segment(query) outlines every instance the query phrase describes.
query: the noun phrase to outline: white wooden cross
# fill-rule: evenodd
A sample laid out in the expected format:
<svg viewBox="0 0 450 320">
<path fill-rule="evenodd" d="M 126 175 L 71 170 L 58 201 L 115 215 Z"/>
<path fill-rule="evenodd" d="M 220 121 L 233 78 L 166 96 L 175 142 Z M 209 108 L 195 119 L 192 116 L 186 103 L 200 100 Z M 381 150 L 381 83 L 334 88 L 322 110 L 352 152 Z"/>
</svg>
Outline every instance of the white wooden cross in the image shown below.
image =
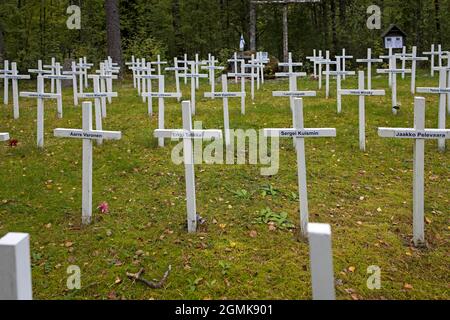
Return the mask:
<svg viewBox="0 0 450 320">
<path fill-rule="evenodd" d="M 9 101 L 9 80 L 8 78 L 4 78 L 4 97 L 3 102 L 4 100 L 4 105 L 8 105 Z M 1 69 L 0 71 L 0 75 L 6 75 L 11 74 L 11 70 L 9 68 L 9 62 L 8 60 L 4 60 L 4 69 Z"/>
<path fill-rule="evenodd" d="M 421 97 L 416 97 L 414 107 L 414 128 L 378 128 L 379 137 L 388 138 L 415 139 L 414 154 L 414 169 L 413 192 L 413 241 L 416 246 L 420 246 L 425 243 L 424 228 L 425 217 L 424 214 L 424 166 L 425 140 L 436 139 L 450 139 L 450 130 L 446 129 L 425 129 L 425 98 Z"/>
<path fill-rule="evenodd" d="M 143 90 L 141 89 L 143 80 L 142 80 L 141 76 L 148 72 L 148 68 L 145 63 L 145 59 L 137 59 L 136 62 L 136 66 L 129 68 L 131 69 L 135 72 L 136 76 L 137 86 L 138 95 L 141 96 Z M 149 70 L 152 71 L 153 71 L 153 69 Z"/>
<path fill-rule="evenodd" d="M 182 71 L 186 71 L 185 67 L 180 67 L 178 63 L 178 58 L 175 57 L 174 60 L 174 67 L 169 67 L 165 68 L 165 71 L 174 71 L 175 75 L 176 92 L 180 94 L 182 97 L 182 92 L 180 86 L 180 79 L 179 72 Z M 181 97 L 177 99 L 180 101 Z"/>
<path fill-rule="evenodd" d="M 84 72 L 84 87 L 87 88 L 89 87 L 88 75 L 88 71 L 95 65 L 93 63 L 89 63 L 87 62 L 87 58 L 86 56 L 81 59 L 80 61 L 80 65 L 77 67 L 80 67 Z"/>
<path fill-rule="evenodd" d="M 323 300 L 328 301 L 336 299 L 335 294 L 335 288 L 334 273 L 332 251 L 331 228 L 329 224 L 308 223 L 308 234 L 310 258 L 311 279 L 313 300 Z"/>
<path fill-rule="evenodd" d="M 368 90 L 371 90 L 372 88 L 372 64 L 375 63 L 381 63 L 384 61 L 381 59 L 372 58 L 372 50 L 373 49 L 369 48 L 367 50 L 367 58 L 365 59 L 357 59 L 356 62 L 359 63 L 363 63 L 367 64 L 367 86 Z"/>
<path fill-rule="evenodd" d="M 364 71 L 358 71 L 359 83 L 359 88 L 355 89 L 339 90 L 339 95 L 348 95 L 359 96 L 359 139 L 360 149 L 365 152 L 366 148 L 366 137 L 365 122 L 366 124 L 365 117 L 365 96 L 385 96 L 385 90 L 373 90 L 371 89 L 365 90 L 365 86 Z"/>
<path fill-rule="evenodd" d="M 157 75 L 153 75 L 152 72 L 156 70 L 152 68 L 151 67 L 151 62 L 147 62 L 147 68 L 140 68 L 143 72 L 139 77 L 139 83 L 142 79 L 144 86 L 146 83 L 146 88 L 143 86 L 141 95 L 143 96 L 143 101 L 147 100 L 148 108 L 148 114 L 151 118 L 153 115 L 153 100 L 152 96 L 147 95 L 153 92 L 152 85 L 152 81 L 155 80 L 159 81 L 160 77 Z"/>
<path fill-rule="evenodd" d="M 330 77 L 331 73 L 330 69 L 330 65 L 336 65 L 337 63 L 337 61 L 331 61 L 330 58 L 330 52 L 328 51 L 326 51 L 326 58 L 321 60 L 319 60 L 320 65 L 324 65 L 326 66 L 326 70 L 322 73 L 326 76 L 326 99 L 328 99 L 330 94 Z M 321 79 L 318 80 L 321 82 Z"/>
<path fill-rule="evenodd" d="M 321 51 L 317 57 L 317 50 L 315 49 L 313 49 L 313 56 L 307 56 L 306 59 L 313 63 L 313 74 L 316 79 L 317 75 L 317 60 L 323 59 L 322 55 L 321 57 Z"/>
<path fill-rule="evenodd" d="M 96 70 L 99 75 L 100 83 L 100 88 L 101 92 L 111 94 L 101 98 L 102 100 L 102 115 L 105 119 L 107 115 L 106 110 L 106 101 L 107 99 L 110 104 L 112 102 L 112 98 L 115 97 L 112 90 L 112 80 L 114 79 L 118 79 L 118 76 L 114 74 L 113 75 L 111 71 L 106 70 L 103 63 L 100 63 L 100 70 Z"/>
<path fill-rule="evenodd" d="M 336 56 L 336 58 L 341 60 L 341 71 L 343 71 L 344 72 L 342 76 L 343 80 L 346 80 L 346 61 L 349 59 L 353 59 L 353 56 L 349 55 L 346 55 L 346 50 L 344 47 L 342 50 L 342 55 L 340 56 Z"/>
<path fill-rule="evenodd" d="M 82 93 L 78 94 L 78 98 L 89 99 L 95 99 L 95 105 L 97 109 L 97 106 L 101 107 L 101 112 L 98 113 L 102 118 L 106 118 L 107 115 L 106 98 L 111 97 L 118 97 L 118 92 L 107 92 L 101 84 L 101 80 L 103 76 L 99 75 L 89 75 L 89 79 L 93 79 L 93 93 Z"/>
<path fill-rule="evenodd" d="M 158 138 L 183 138 L 183 153 L 185 169 L 186 192 L 187 210 L 187 218 L 188 232 L 191 233 L 196 232 L 197 226 L 197 220 L 198 220 L 196 208 L 195 181 L 193 145 L 193 139 L 200 139 L 205 140 L 214 138 L 219 140 L 222 136 L 222 132 L 219 130 L 193 130 L 192 125 L 192 115 L 189 101 L 182 101 L 183 129 L 173 129 L 155 130 L 154 135 Z M 195 88 L 195 81 L 193 81 L 194 85 Z"/>
<path fill-rule="evenodd" d="M 287 68 L 287 69 L 289 73 L 293 73 L 295 67 L 299 67 L 303 66 L 303 63 L 299 62 L 293 62 L 292 53 L 293 52 L 289 52 L 288 55 L 288 60 L 287 62 L 279 63 L 278 64 L 279 67 L 282 67 Z"/>
<path fill-rule="evenodd" d="M 62 72 L 62 68 L 60 64 L 61 63 L 55 63 L 53 70 L 54 70 L 53 74 L 48 74 L 43 76 L 44 79 L 50 79 L 55 82 L 56 86 L 56 94 L 58 95 L 57 102 L 57 108 L 58 118 L 62 118 L 63 116 L 63 110 L 62 89 L 62 80 L 72 80 L 72 77 L 67 75 L 63 75 Z"/>
<path fill-rule="evenodd" d="M 100 83 L 100 76 L 96 75 L 88 75 L 93 81 L 93 92 L 91 93 L 83 92 L 85 93 L 78 94 L 78 97 L 84 99 L 94 99 L 95 113 L 95 120 L 96 130 L 102 131 L 103 129 L 102 122 L 103 114 L 107 115 L 106 114 L 106 97 L 110 95 L 114 97 L 118 97 L 118 94 L 114 92 L 110 93 L 111 92 L 102 92 L 100 88 L 101 88 Z M 99 146 L 104 142 L 100 139 L 96 141 Z"/>
<path fill-rule="evenodd" d="M 238 54 L 239 53 L 235 52 L 232 59 L 228 59 L 229 64 L 230 63 L 233 63 L 234 67 L 233 69 L 233 73 L 237 74 L 239 71 L 238 67 L 238 63 L 242 63 L 242 59 L 240 59 L 238 58 Z M 238 83 L 238 78 L 239 77 L 235 76 L 235 83 Z"/>
<path fill-rule="evenodd" d="M 242 92 L 241 99 L 241 114 L 245 116 L 246 108 L 246 89 L 245 78 L 252 75 L 245 73 L 244 60 L 241 60 L 241 72 L 231 73 L 228 74 L 228 77 L 235 78 L 240 78 L 241 82 L 241 94 Z"/>
<path fill-rule="evenodd" d="M 0 238 L 0 300 L 32 300 L 32 278 L 30 252 L 29 234 L 23 233 L 8 233 L 2 238 Z"/>
<path fill-rule="evenodd" d="M 125 65 L 132 71 L 133 83 L 133 88 L 136 88 L 137 86 L 136 76 L 136 72 L 134 68 L 135 67 L 137 66 L 135 57 L 133 54 L 131 57 L 131 61 L 129 62 L 125 62 Z"/>
<path fill-rule="evenodd" d="M 188 60 L 188 55 L 185 53 L 182 59 L 178 59 L 178 63 L 183 65 L 185 69 L 183 78 L 184 78 L 185 85 L 187 85 L 188 77 L 186 76 L 189 72 L 189 66 L 191 66 L 193 62 L 193 61 Z M 197 73 L 198 75 L 199 71 L 197 70 L 196 69 L 194 73 Z M 196 87 L 197 89 L 197 86 Z"/>
<path fill-rule="evenodd" d="M 396 62 L 397 56 L 394 54 L 393 49 L 394 48 L 389 48 L 388 51 L 388 55 L 383 55 L 378 58 L 385 60 L 384 59 L 388 60 L 389 65 L 389 69 L 394 69 L 393 63 L 393 61 L 396 67 L 397 60 Z M 389 87 L 392 88 L 392 81 L 393 75 L 391 74 L 389 74 Z"/>
<path fill-rule="evenodd" d="M 37 92 L 20 92 L 20 97 L 31 98 L 37 98 L 37 145 L 40 149 L 44 147 L 44 99 L 58 99 L 61 95 L 59 94 L 45 93 L 44 88 L 44 80 L 43 76 L 37 76 Z"/>
<path fill-rule="evenodd" d="M 400 56 L 400 60 L 402 60 L 402 69 L 405 69 L 405 65 L 406 61 L 410 61 L 412 62 L 411 73 L 411 92 L 414 96 L 416 88 L 416 79 L 417 61 L 428 61 L 428 57 L 418 57 L 417 54 L 417 47 L 413 45 L 412 49 L 412 53 L 410 54 L 405 53 Z M 402 76 L 404 78 L 405 73 L 403 73 Z"/>
<path fill-rule="evenodd" d="M 246 93 L 238 92 L 228 92 L 228 86 L 227 75 L 223 74 L 221 78 L 222 84 L 222 92 L 207 92 L 203 94 L 207 98 L 223 98 L 224 127 L 225 137 L 225 143 L 228 147 L 231 143 L 231 137 L 229 120 L 229 116 L 228 99 L 231 98 L 245 98 Z"/>
<path fill-rule="evenodd" d="M 120 72 L 120 67 L 116 66 L 118 64 L 112 62 L 112 58 L 108 56 L 108 60 L 105 60 L 103 64 L 101 62 L 100 66 L 100 70 L 95 71 L 98 73 L 100 73 L 101 77 L 102 85 L 105 85 L 107 93 L 108 92 L 112 92 L 113 90 L 113 81 L 114 79 L 118 79 L 118 76 L 117 76 Z M 107 100 L 108 98 L 108 103 L 111 104 L 112 102 L 112 97 L 108 95 Z M 145 89 L 145 84 L 144 87 Z"/>
<path fill-rule="evenodd" d="M 307 229 L 309 217 L 308 208 L 307 185 L 305 150 L 305 138 L 313 138 L 336 137 L 336 129 L 321 128 L 317 129 L 308 129 L 304 128 L 303 113 L 303 99 L 300 98 L 295 100 L 294 114 L 295 124 L 294 128 L 280 129 L 264 129 L 264 136 L 269 137 L 296 138 L 296 150 L 297 154 L 298 176 L 300 209 L 300 215 L 301 233 L 303 237 L 307 237 L 308 230 Z"/>
<path fill-rule="evenodd" d="M 248 64 L 252 66 L 251 67 L 253 70 L 256 76 L 256 86 L 257 90 L 259 90 L 261 85 L 262 80 L 261 79 L 261 74 L 264 75 L 263 66 L 257 58 L 255 58 L 255 55 L 252 55 L 250 60 Z"/>
<path fill-rule="evenodd" d="M 0 141 L 6 141 L 10 140 L 10 138 L 9 133 L 0 133 Z"/>
<path fill-rule="evenodd" d="M 390 68 L 388 69 L 377 69 L 377 73 L 382 74 L 389 74 L 391 78 L 392 84 L 392 111 L 395 116 L 398 112 L 400 108 L 398 104 L 397 97 L 397 74 L 406 73 L 410 73 L 413 71 L 410 69 L 397 69 L 396 64 L 396 57 L 397 56 L 393 55 L 390 58 Z"/>
<path fill-rule="evenodd" d="M 72 76 L 73 98 L 74 96 L 74 106 L 78 106 L 78 76 L 82 75 L 83 73 L 80 69 L 79 71 L 75 61 L 72 61 L 71 67 L 71 71 L 63 71 L 63 75 L 68 75 Z"/>
<path fill-rule="evenodd" d="M 33 74 L 37 74 L 37 76 L 42 76 L 46 74 L 52 74 L 52 71 L 44 69 L 43 68 L 42 60 L 38 60 L 38 68 L 36 69 L 28 69 L 28 72 Z"/>
<path fill-rule="evenodd" d="M 54 75 L 55 73 L 56 64 L 56 60 L 53 56 L 51 59 L 51 64 L 49 65 L 44 65 L 44 68 L 50 69 L 51 73 L 49 74 Z M 55 93 L 55 80 L 53 79 L 51 79 L 51 93 Z"/>
<path fill-rule="evenodd" d="M 205 70 L 209 70 L 209 79 L 211 86 L 211 92 L 214 93 L 215 91 L 215 71 L 218 70 L 224 70 L 225 68 L 221 66 L 216 66 L 215 63 L 218 62 L 213 55 L 211 58 L 209 62 L 209 65 L 205 66 L 202 66 L 201 69 Z"/>
<path fill-rule="evenodd" d="M 245 64 L 245 62 L 243 65 L 246 71 L 247 68 L 251 69 L 249 73 L 245 73 L 248 75 L 245 77 L 249 77 L 251 82 L 251 96 L 253 102 L 255 98 L 255 79 L 258 79 L 258 76 L 256 72 L 255 71 L 255 64 L 253 63 L 249 63 Z M 251 60 L 254 60 L 254 56 L 253 54 Z"/>
<path fill-rule="evenodd" d="M 342 77 L 346 75 L 354 76 L 356 72 L 352 71 L 349 71 L 341 70 L 343 66 L 341 65 L 343 58 L 339 57 L 336 57 L 336 71 L 330 71 L 329 74 L 333 76 L 336 76 L 337 81 L 336 79 L 337 91 L 336 89 L 337 95 L 337 112 L 341 114 L 342 106 L 342 100 L 340 92 L 341 88 Z"/>
<path fill-rule="evenodd" d="M 167 61 L 161 61 L 160 55 L 157 55 L 157 60 L 152 62 L 151 61 L 151 65 L 156 65 L 157 67 L 158 74 L 160 77 L 161 73 L 161 65 L 163 65 L 167 64 Z"/>
<path fill-rule="evenodd" d="M 257 87 L 259 91 L 260 85 L 260 84 L 264 84 L 265 80 L 264 78 L 264 74 L 265 64 L 266 64 L 271 60 L 266 59 L 263 59 L 262 54 L 262 52 L 257 52 L 255 60 L 252 62 L 256 64 L 257 77 L 257 82 L 258 86 Z"/>
<path fill-rule="evenodd" d="M 438 129 L 442 130 L 446 129 L 446 109 L 447 97 L 450 92 L 450 83 L 447 85 L 447 78 L 448 68 L 444 67 L 440 68 L 435 68 L 435 70 L 439 70 L 439 87 L 418 87 L 416 92 L 420 93 L 439 94 L 439 102 L 438 125 Z M 438 139 L 438 147 L 441 152 L 445 151 L 446 143 L 445 139 Z"/>
<path fill-rule="evenodd" d="M 191 63 L 191 73 L 186 73 L 179 76 L 192 79 L 191 80 L 191 111 L 194 116 L 196 113 L 196 79 L 201 78 L 208 78 L 208 75 L 206 74 L 197 73 L 196 70 L 197 69 L 195 63 Z"/>
<path fill-rule="evenodd" d="M 117 131 L 105 131 L 93 130 L 92 111 L 92 102 L 83 102 L 82 107 L 82 129 L 63 129 L 59 128 L 54 130 L 54 136 L 61 138 L 74 138 L 83 140 L 83 150 L 82 173 L 82 224 L 90 224 L 92 219 L 92 176 L 93 156 L 92 152 L 93 146 L 93 140 L 121 140 L 121 132 Z"/>
<path fill-rule="evenodd" d="M 276 72 L 275 77 L 288 77 L 289 79 L 289 92 L 296 92 L 298 91 L 297 80 L 298 77 L 305 77 L 308 75 L 304 72 L 294 72 L 294 67 L 299 67 L 303 65 L 302 63 L 298 62 L 293 62 L 292 55 L 291 51 L 288 54 L 288 62 L 284 63 L 279 63 L 279 66 L 287 68 L 288 72 L 283 72 L 277 73 Z M 293 95 L 294 96 L 290 96 L 290 107 L 292 111 L 294 107 L 294 100 L 295 96 Z"/>
<path fill-rule="evenodd" d="M 153 70 L 154 72 L 155 70 L 151 68 L 151 62 L 146 62 L 146 58 L 141 58 L 143 59 L 139 59 L 138 58 L 139 66 L 133 69 L 137 72 L 138 86 L 138 93 L 142 98 L 142 102 L 146 102 L 147 97 L 142 95 L 142 94 L 146 92 L 146 88 L 147 79 L 143 78 L 144 75 L 151 75 Z"/>
<path fill-rule="evenodd" d="M 440 45 L 438 45 L 438 49 L 436 52 L 435 48 L 435 44 L 432 44 L 431 47 L 431 51 L 427 52 L 423 52 L 424 55 L 429 55 L 431 60 L 431 77 L 434 77 L 436 64 L 435 63 L 436 55 L 438 59 L 438 66 L 436 67 L 442 67 L 442 61 L 441 57 L 442 53 L 442 46 Z"/>
<path fill-rule="evenodd" d="M 20 115 L 19 114 L 19 97 L 18 80 L 29 79 L 30 79 L 30 75 L 20 75 L 18 74 L 17 65 L 14 61 L 12 64 L 11 62 L 11 73 L 0 74 L 0 78 L 4 78 L 5 82 L 11 79 L 12 84 L 13 104 L 13 109 L 14 119 L 18 119 Z"/>
<path fill-rule="evenodd" d="M 172 98 L 182 98 L 180 93 L 165 92 L 165 78 L 162 74 L 159 78 L 159 92 L 154 92 L 144 93 L 150 98 L 158 98 L 158 127 L 160 130 L 165 129 L 165 99 Z M 164 139 L 165 138 L 161 137 L 157 140 L 160 147 L 164 147 Z"/>
</svg>

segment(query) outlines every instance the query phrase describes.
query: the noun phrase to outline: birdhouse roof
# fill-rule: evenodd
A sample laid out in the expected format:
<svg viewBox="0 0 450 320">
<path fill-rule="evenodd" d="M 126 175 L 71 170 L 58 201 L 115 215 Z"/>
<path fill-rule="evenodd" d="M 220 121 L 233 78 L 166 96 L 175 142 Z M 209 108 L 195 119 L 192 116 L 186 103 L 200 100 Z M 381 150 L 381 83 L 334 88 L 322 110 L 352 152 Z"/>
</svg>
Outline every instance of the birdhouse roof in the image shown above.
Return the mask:
<svg viewBox="0 0 450 320">
<path fill-rule="evenodd" d="M 401 28 L 394 24 L 391 24 L 387 30 L 382 34 L 382 38 L 384 38 L 390 36 L 398 36 L 407 37 L 407 35 Z"/>
</svg>

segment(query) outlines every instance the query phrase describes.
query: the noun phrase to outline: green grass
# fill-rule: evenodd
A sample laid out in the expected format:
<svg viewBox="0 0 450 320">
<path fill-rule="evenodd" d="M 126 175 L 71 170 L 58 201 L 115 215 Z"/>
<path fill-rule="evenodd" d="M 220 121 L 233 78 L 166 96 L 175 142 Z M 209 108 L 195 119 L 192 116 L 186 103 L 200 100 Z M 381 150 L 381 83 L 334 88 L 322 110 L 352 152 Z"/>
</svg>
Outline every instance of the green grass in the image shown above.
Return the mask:
<svg viewBox="0 0 450 320">
<path fill-rule="evenodd" d="M 196 165 L 197 210 L 208 223 L 198 234 L 186 234 L 184 167 L 171 163 L 171 152 L 175 142 L 168 142 L 166 148 L 158 148 L 152 132 L 157 128 L 157 115 L 150 119 L 146 112 L 147 108 L 128 80 L 116 86 L 119 96 L 108 108 L 108 117 L 103 124 L 104 130 L 121 130 L 124 139 L 94 147 L 93 206 L 107 200 L 111 213 L 104 215 L 95 212 L 93 225 L 81 228 L 81 141 L 53 138 L 53 128 L 81 128 L 81 107 L 74 108 L 71 89 L 64 90 L 64 119 L 57 119 L 55 102 L 45 102 L 45 150 L 36 149 L 36 100 L 21 99 L 21 118 L 12 120 L 12 106 L 0 107 L 0 131 L 8 133 L 20 143 L 15 149 L 4 143 L 0 146 L 0 236 L 14 231 L 31 233 L 34 298 L 40 299 L 106 299 L 114 297 L 136 299 L 311 299 L 308 245 L 297 237 L 298 230 L 280 229 L 271 232 L 268 225 L 255 222 L 263 209 L 270 208 L 274 213 L 288 212 L 288 220 L 299 226 L 295 151 L 290 138 L 281 142 L 279 174 L 267 178 L 260 174 L 261 165 Z M 338 299 L 448 299 L 450 278 L 448 273 L 450 164 L 449 152 L 439 154 L 435 140 L 426 143 L 425 185 L 426 235 L 429 247 L 419 250 L 412 248 L 412 140 L 380 139 L 377 134 L 378 126 L 413 127 L 413 97 L 409 92 L 409 80 L 399 78 L 399 100 L 403 106 L 397 117 L 391 114 L 389 89 L 386 97 L 371 97 L 366 99 L 367 137 L 367 153 L 359 152 L 357 97 L 343 97 L 343 114 L 336 114 L 335 83 L 331 83 L 331 99 L 325 100 L 323 90 L 317 98 L 304 98 L 305 126 L 310 127 L 336 127 L 338 137 L 306 141 L 306 149 L 310 221 L 331 224 L 333 233 L 333 255 Z M 271 91 L 288 89 L 287 81 L 268 81 L 256 95 L 256 102 L 247 101 L 247 116 L 241 116 L 239 99 L 230 99 L 231 128 L 254 129 L 292 126 L 288 99 L 271 97 Z M 208 128 L 223 128 L 222 101 L 200 98 L 207 85 L 203 83 L 198 94 L 197 115 L 194 119 Z M 147 279 L 160 278 L 170 263 L 173 270 L 165 287 L 155 291 L 126 278 L 126 272 L 136 272 L 144 266 Z M 181 128 L 181 105 L 174 100 L 166 100 L 166 128 Z M 66 286 L 68 265 L 79 265 L 82 272 L 82 290 L 69 291 Z M 382 290 L 368 290 L 366 268 L 377 264 L 382 270 Z M 427 98 L 427 127 L 437 127 L 438 97 L 430 94 Z M 438 82 L 423 73 L 418 80 L 418 86 L 434 86 Z M 374 78 L 374 89 L 387 88 L 387 76 Z M 316 90 L 318 84 L 310 80 L 301 80 L 298 88 Z M 266 184 L 278 189 L 277 194 L 263 196 L 261 189 Z M 356 88 L 356 79 L 352 77 L 343 82 L 343 88 Z M 183 87 L 183 91 L 189 99 L 190 86 Z M 231 84 L 229 90 L 238 90 L 239 86 Z M 173 83 L 169 82 L 168 91 L 173 91 Z M 412 285 L 412 289 L 404 289 L 406 283 Z M 22 83 L 21 90 L 29 88 Z"/>
</svg>

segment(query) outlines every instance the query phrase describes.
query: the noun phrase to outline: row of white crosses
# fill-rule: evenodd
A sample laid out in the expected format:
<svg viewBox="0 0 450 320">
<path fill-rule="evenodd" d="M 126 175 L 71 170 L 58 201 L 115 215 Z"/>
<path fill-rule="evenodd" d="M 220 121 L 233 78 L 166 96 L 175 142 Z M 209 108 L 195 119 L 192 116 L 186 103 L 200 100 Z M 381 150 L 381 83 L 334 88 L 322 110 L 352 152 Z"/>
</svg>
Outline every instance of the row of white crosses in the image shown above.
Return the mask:
<svg viewBox="0 0 450 320">
<path fill-rule="evenodd" d="M 6 104 L 8 101 L 8 82 L 10 79 L 12 83 L 13 105 L 13 111 L 14 119 L 18 119 L 20 114 L 19 109 L 19 96 L 18 81 L 25 79 L 30 79 L 29 75 L 18 75 L 17 65 L 14 61 L 11 65 L 11 71 L 8 71 L 8 67 L 5 65 L 4 73 L 0 74 L 0 78 L 4 79 L 5 85 L 5 98 Z"/>
<path fill-rule="evenodd" d="M 436 69 L 436 67 L 440 69 L 443 65 L 442 60 L 444 56 L 449 54 L 449 52 L 445 51 L 442 50 L 442 45 L 438 44 L 440 45 L 437 46 L 438 48 L 436 52 L 436 45 L 432 43 L 431 47 L 431 51 L 425 52 L 423 52 L 424 55 L 428 55 L 430 56 L 431 64 L 431 77 L 434 77 Z M 438 61 L 437 66 L 435 62 L 435 60 L 436 62 L 436 57 Z"/>
</svg>

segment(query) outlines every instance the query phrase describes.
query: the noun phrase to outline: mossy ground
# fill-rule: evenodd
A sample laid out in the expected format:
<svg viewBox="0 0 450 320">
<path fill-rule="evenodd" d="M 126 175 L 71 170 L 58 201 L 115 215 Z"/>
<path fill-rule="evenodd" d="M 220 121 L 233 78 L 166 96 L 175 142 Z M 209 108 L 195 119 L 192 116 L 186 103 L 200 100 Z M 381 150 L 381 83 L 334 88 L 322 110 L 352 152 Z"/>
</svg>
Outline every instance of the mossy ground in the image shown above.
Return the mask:
<svg viewBox="0 0 450 320">
<path fill-rule="evenodd" d="M 287 212 L 290 220 L 299 226 L 298 202 L 290 194 L 297 193 L 296 156 L 290 138 L 281 142 L 279 174 L 269 177 L 261 176 L 259 165 L 196 165 L 197 210 L 208 222 L 199 234 L 186 233 L 184 166 L 171 163 L 171 152 L 175 142 L 169 142 L 165 148 L 158 148 L 153 132 L 157 127 L 157 115 L 150 119 L 145 105 L 128 79 L 114 88 L 120 95 L 108 108 L 108 115 L 103 124 L 104 130 L 121 130 L 124 139 L 94 148 L 93 205 L 106 201 L 111 205 L 109 215 L 95 212 L 93 225 L 81 228 L 81 141 L 53 137 L 53 128 L 81 128 L 81 107 L 73 107 L 72 89 L 64 89 L 64 119 L 57 119 L 55 102 L 45 102 L 45 149 L 36 149 L 36 100 L 21 99 L 20 120 L 12 120 L 12 106 L 0 108 L 1 130 L 20 142 L 13 148 L 4 142 L 0 147 L 0 236 L 13 231 L 31 233 L 34 298 L 42 299 L 311 299 L 308 245 L 296 237 L 298 231 L 270 230 L 268 225 L 254 223 L 262 209 L 269 208 L 276 213 Z M 331 224 L 333 233 L 333 255 L 338 299 L 449 299 L 449 257 L 450 159 L 448 151 L 440 154 L 434 141 L 426 142 L 425 186 L 426 234 L 428 248 L 418 250 L 411 247 L 412 227 L 412 168 L 413 142 L 409 140 L 378 138 L 377 126 L 413 127 L 413 97 L 409 91 L 409 79 L 399 79 L 399 97 L 402 107 L 398 117 L 391 114 L 389 89 L 386 97 L 371 97 L 366 100 L 367 134 L 367 152 L 360 152 L 358 144 L 358 110 L 356 97 L 343 97 L 343 114 L 336 114 L 335 81 L 331 85 L 331 99 L 325 100 L 323 89 L 317 98 L 305 98 L 305 126 L 310 127 L 336 127 L 337 138 L 309 139 L 306 144 L 310 221 Z M 267 81 L 257 93 L 255 102 L 247 101 L 247 115 L 240 115 L 240 100 L 230 99 L 231 128 L 252 129 L 290 127 L 292 123 L 288 99 L 272 97 L 271 91 L 287 89 L 287 81 Z M 208 128 L 223 128 L 222 101 L 200 98 L 208 84 L 202 83 L 198 98 L 196 119 Z M 164 289 L 153 290 L 127 279 L 126 272 L 136 272 L 143 266 L 149 279 L 160 277 L 171 264 L 172 272 Z M 181 128 L 181 105 L 173 100 L 166 100 L 166 128 Z M 82 290 L 69 291 L 66 286 L 68 265 L 78 265 L 81 269 Z M 427 127 L 437 127 L 438 97 L 430 94 L 427 98 Z M 381 267 L 381 290 L 367 289 L 367 268 L 372 265 Z M 418 80 L 418 86 L 435 86 L 438 82 L 423 71 Z M 317 90 L 317 82 L 307 79 L 299 81 L 299 88 Z M 387 88 L 387 76 L 374 78 L 373 88 Z M 270 184 L 279 191 L 274 195 L 263 195 L 260 188 Z M 343 88 L 356 88 L 356 79 L 352 77 L 343 82 Z M 240 198 L 229 191 L 247 190 L 252 196 Z M 21 83 L 21 90 L 34 88 L 34 83 Z M 183 91 L 189 99 L 190 86 L 183 86 Z M 230 90 L 240 90 L 238 85 L 230 84 Z M 167 91 L 173 91 L 173 82 L 169 81 Z"/>
</svg>

